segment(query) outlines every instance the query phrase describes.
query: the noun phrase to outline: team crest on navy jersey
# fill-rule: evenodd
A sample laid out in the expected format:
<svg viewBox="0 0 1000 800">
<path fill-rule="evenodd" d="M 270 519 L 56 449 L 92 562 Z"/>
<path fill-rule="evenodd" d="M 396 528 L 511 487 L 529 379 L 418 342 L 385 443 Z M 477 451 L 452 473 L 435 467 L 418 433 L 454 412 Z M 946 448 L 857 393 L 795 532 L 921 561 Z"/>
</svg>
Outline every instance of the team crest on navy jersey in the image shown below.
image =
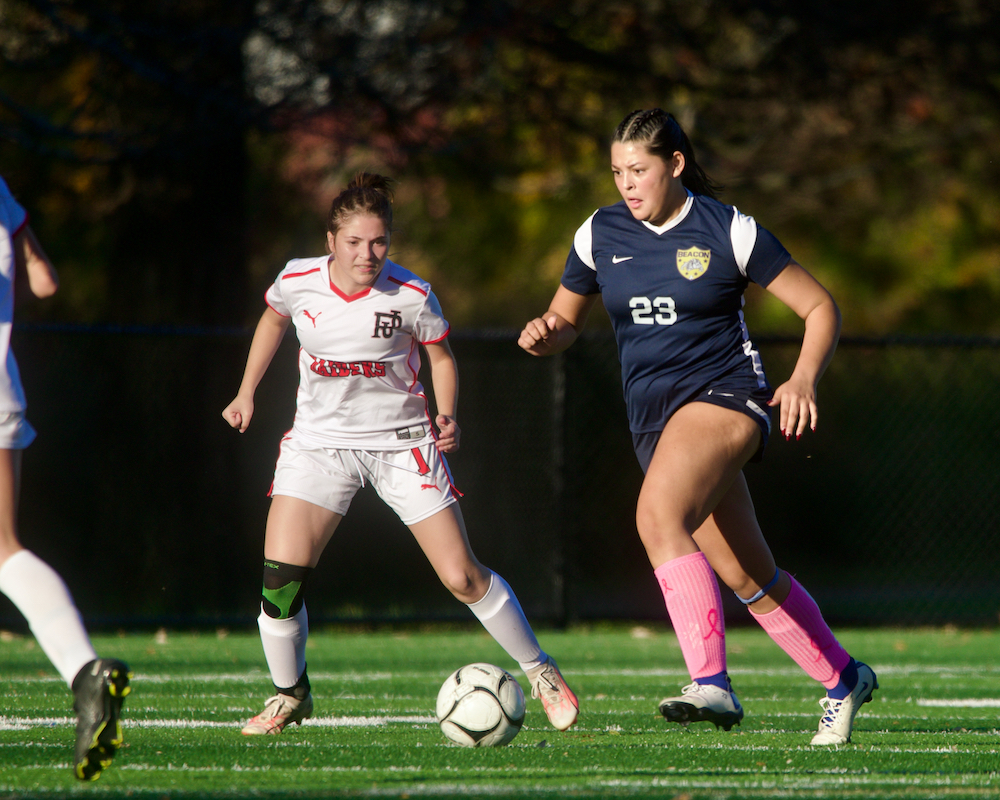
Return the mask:
<svg viewBox="0 0 1000 800">
<path fill-rule="evenodd" d="M 711 251 L 694 248 L 690 248 L 685 250 L 678 249 L 676 254 L 678 270 L 682 276 L 688 280 L 694 280 L 705 274 L 708 268 L 711 256 Z"/>
</svg>

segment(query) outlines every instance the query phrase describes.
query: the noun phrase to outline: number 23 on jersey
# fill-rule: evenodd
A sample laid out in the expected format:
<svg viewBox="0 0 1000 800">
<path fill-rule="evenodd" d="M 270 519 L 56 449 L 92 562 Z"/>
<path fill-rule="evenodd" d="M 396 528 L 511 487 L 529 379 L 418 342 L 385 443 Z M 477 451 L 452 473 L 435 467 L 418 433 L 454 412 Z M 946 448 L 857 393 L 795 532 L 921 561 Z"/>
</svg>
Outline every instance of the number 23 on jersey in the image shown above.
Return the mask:
<svg viewBox="0 0 1000 800">
<path fill-rule="evenodd" d="M 647 297 L 631 297 L 629 304 L 634 324 L 645 325 L 672 325 L 676 322 L 678 317 L 673 298 L 669 297 L 656 297 L 652 301 Z"/>
</svg>

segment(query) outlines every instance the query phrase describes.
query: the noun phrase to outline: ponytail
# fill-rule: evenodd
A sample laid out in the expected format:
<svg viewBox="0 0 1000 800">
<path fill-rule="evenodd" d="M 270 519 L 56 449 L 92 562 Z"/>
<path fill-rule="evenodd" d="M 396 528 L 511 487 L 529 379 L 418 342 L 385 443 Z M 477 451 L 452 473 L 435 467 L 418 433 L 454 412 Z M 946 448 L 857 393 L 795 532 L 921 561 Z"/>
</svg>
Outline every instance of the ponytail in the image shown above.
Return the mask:
<svg viewBox="0 0 1000 800">
<path fill-rule="evenodd" d="M 636 110 L 627 115 L 618 126 L 612 139 L 612 143 L 633 143 L 643 145 L 650 153 L 668 162 L 672 159 L 674 152 L 681 152 L 685 159 L 685 166 L 681 175 L 682 185 L 693 193 L 716 198 L 723 187 L 713 181 L 697 162 L 690 140 L 673 115 L 657 108 L 646 110 Z"/>
</svg>

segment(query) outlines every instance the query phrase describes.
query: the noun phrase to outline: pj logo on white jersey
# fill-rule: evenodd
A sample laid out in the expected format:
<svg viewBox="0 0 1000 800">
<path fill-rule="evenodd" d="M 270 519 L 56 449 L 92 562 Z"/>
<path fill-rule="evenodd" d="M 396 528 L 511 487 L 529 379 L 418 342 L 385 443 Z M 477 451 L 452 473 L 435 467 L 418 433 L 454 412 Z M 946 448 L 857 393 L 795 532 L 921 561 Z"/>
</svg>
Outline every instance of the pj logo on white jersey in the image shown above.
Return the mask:
<svg viewBox="0 0 1000 800">
<path fill-rule="evenodd" d="M 401 327 L 402 323 L 401 312 L 394 310 L 387 312 L 375 312 L 375 326 L 372 338 L 391 338 L 395 330 Z"/>
</svg>

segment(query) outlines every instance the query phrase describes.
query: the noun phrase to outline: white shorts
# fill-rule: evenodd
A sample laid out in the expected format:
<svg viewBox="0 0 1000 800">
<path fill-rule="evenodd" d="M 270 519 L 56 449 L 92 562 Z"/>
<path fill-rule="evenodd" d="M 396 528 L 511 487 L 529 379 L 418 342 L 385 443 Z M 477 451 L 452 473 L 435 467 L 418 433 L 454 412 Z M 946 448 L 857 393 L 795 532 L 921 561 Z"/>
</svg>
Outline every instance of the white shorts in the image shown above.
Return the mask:
<svg viewBox="0 0 1000 800">
<path fill-rule="evenodd" d="M 26 419 L 23 411 L 9 413 L 0 413 L 0 449 L 13 450 L 20 450 L 26 448 L 36 438 L 36 432 Z"/>
<path fill-rule="evenodd" d="M 344 516 L 358 490 L 370 482 L 378 494 L 407 526 L 429 517 L 456 502 L 460 495 L 454 487 L 446 460 L 433 442 L 407 450 L 390 451 L 320 448 L 303 443 L 290 434 L 281 441 L 270 496 L 283 495 L 301 499 Z"/>
</svg>

